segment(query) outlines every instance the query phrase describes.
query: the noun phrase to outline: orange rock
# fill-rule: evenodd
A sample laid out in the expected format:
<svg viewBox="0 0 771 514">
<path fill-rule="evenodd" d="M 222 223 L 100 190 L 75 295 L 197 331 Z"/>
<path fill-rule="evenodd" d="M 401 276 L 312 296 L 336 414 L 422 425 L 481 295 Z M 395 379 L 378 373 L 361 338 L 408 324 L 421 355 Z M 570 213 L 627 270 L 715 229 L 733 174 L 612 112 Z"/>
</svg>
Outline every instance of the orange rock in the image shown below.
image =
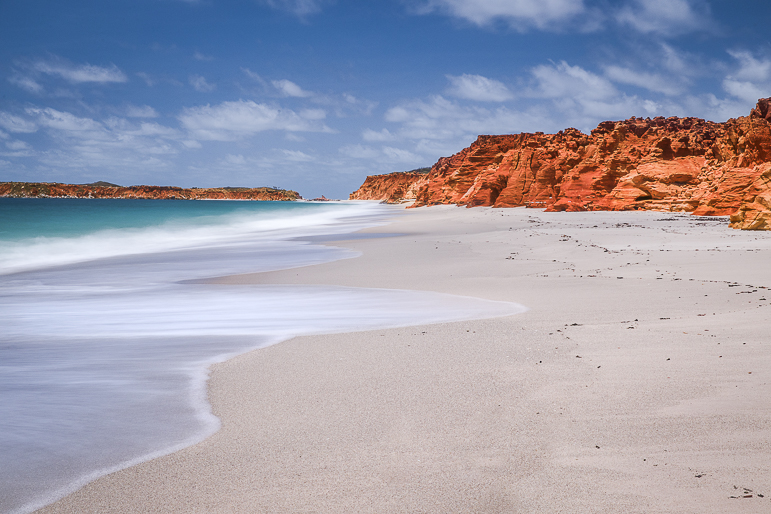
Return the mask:
<svg viewBox="0 0 771 514">
<path fill-rule="evenodd" d="M 426 177 L 400 177 L 398 187 L 411 191 L 417 188 L 415 206 L 442 204 L 505 207 L 522 206 L 544 208 L 548 211 L 637 210 L 683 211 L 701 215 L 735 215 L 731 225 L 738 228 L 770 228 L 771 175 L 766 176 L 767 165 L 771 160 L 771 102 L 770 98 L 760 100 L 749 116 L 717 123 L 695 118 L 632 118 L 622 121 L 601 123 L 588 135 L 572 128 L 553 134 L 538 133 L 479 137 L 472 145 L 449 157 L 439 159 Z M 370 177 L 351 198 L 376 196 L 396 182 L 392 175 Z"/>
<path fill-rule="evenodd" d="M 349 200 L 376 200 L 388 203 L 397 203 L 409 200 L 414 200 L 419 189 L 423 186 L 427 179 L 427 173 L 411 172 L 396 172 L 388 174 L 368 176 L 362 186 L 356 191 L 349 196 Z"/>
</svg>

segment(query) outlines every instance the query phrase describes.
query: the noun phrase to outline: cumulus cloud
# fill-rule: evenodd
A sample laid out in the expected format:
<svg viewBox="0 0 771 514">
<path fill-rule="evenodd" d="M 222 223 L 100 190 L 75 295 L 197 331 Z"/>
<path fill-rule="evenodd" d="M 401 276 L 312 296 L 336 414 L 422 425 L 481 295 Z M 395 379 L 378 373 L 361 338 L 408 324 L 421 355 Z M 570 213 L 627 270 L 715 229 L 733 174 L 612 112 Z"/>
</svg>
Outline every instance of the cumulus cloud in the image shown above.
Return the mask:
<svg viewBox="0 0 771 514">
<path fill-rule="evenodd" d="M 281 151 L 284 155 L 287 160 L 293 162 L 312 162 L 316 159 L 310 155 L 301 151 L 294 150 L 282 149 Z"/>
<path fill-rule="evenodd" d="M 131 172 L 144 173 L 150 169 L 159 169 L 170 165 L 169 158 L 183 148 L 182 133 L 178 130 L 145 120 L 138 122 L 120 116 L 99 120 L 47 107 L 30 106 L 24 110 L 23 114 L 15 115 L 0 112 L 0 125 L 13 127 L 13 132 L 32 132 L 36 130 L 44 130 L 53 142 L 48 150 L 35 150 L 12 141 L 14 156 L 31 156 L 36 158 L 40 164 L 56 168 L 119 170 L 123 173 Z"/>
<path fill-rule="evenodd" d="M 342 155 L 356 159 L 375 159 L 381 155 L 379 150 L 371 146 L 358 144 L 356 145 L 346 145 L 340 148 L 339 151 Z"/>
<path fill-rule="evenodd" d="M 159 116 L 155 109 L 148 105 L 140 106 L 129 105 L 126 109 L 126 116 L 134 118 L 155 118 Z"/>
<path fill-rule="evenodd" d="M 14 115 L 0 110 L 0 127 L 2 127 L 9 132 L 14 133 L 31 133 L 39 130 L 36 124 L 19 116 Z"/>
<path fill-rule="evenodd" d="M 757 58 L 749 51 L 729 51 L 730 55 L 738 62 L 738 67 L 723 80 L 723 89 L 733 96 L 745 101 L 754 103 L 757 99 L 771 96 L 771 58 Z"/>
<path fill-rule="evenodd" d="M 76 65 L 68 62 L 62 59 L 47 61 L 38 61 L 33 63 L 29 66 L 31 70 L 39 73 L 58 76 L 74 84 L 85 83 L 120 83 L 127 82 L 128 78 L 118 67 L 113 64 L 109 66 L 99 66 L 87 64 Z"/>
<path fill-rule="evenodd" d="M 331 131 L 327 127 L 318 122 L 318 113 L 313 110 L 308 118 L 291 110 L 274 107 L 249 101 L 240 100 L 226 102 L 213 106 L 209 105 L 189 108 L 185 108 L 179 117 L 181 124 L 197 139 L 226 141 L 235 140 L 267 130 L 305 131 Z"/>
<path fill-rule="evenodd" d="M 39 94 L 43 92 L 43 87 L 37 82 L 33 79 L 29 77 L 22 75 L 18 74 L 14 74 L 7 80 L 11 83 L 29 92 Z"/>
<path fill-rule="evenodd" d="M 365 141 L 376 142 L 392 141 L 392 140 L 396 139 L 395 135 L 391 133 L 388 129 L 384 128 L 380 131 L 376 131 L 369 129 L 365 129 L 362 134 L 362 137 Z"/>
<path fill-rule="evenodd" d="M 320 12 L 323 6 L 330 2 L 327 0 L 262 0 L 263 3 L 275 9 L 286 11 L 300 17 L 303 17 Z"/>
<path fill-rule="evenodd" d="M 140 77 L 146 84 L 148 86 L 152 86 L 156 84 L 156 80 L 148 74 L 144 72 L 137 72 L 136 75 Z"/>
<path fill-rule="evenodd" d="M 534 68 L 532 74 L 536 80 L 537 86 L 534 92 L 536 96 L 551 98 L 565 98 L 575 97 L 597 99 L 602 99 L 615 96 L 618 92 L 610 81 L 579 66 L 570 66 L 565 60 L 555 65 L 541 65 Z"/>
<path fill-rule="evenodd" d="M 476 25 L 487 25 L 496 21 L 505 21 L 515 28 L 521 28 L 532 26 L 542 29 L 555 28 L 562 25 L 565 21 L 584 13 L 586 9 L 583 0 L 429 0 L 418 6 L 418 12 L 426 13 L 437 11 L 456 17 L 464 19 Z"/>
<path fill-rule="evenodd" d="M 25 110 L 27 114 L 35 118 L 36 123 L 41 126 L 54 129 L 68 133 L 89 132 L 95 134 L 104 132 L 102 124 L 92 119 L 79 117 L 67 112 L 58 111 L 52 108 L 44 108 L 30 107 Z"/>
<path fill-rule="evenodd" d="M 707 29 L 711 26 L 709 7 L 706 3 L 698 0 L 631 0 L 625 6 L 618 10 L 615 16 L 617 22 L 642 33 L 651 33 L 665 36 L 670 35 L 679 35 L 688 32 Z"/>
<path fill-rule="evenodd" d="M 273 86 L 284 96 L 289 97 L 295 97 L 304 98 L 312 96 L 312 93 L 304 90 L 298 85 L 286 79 L 276 80 L 272 81 Z"/>
<path fill-rule="evenodd" d="M 539 122 L 532 116 L 503 107 L 492 109 L 466 105 L 435 95 L 426 100 L 417 100 L 405 102 L 386 111 L 385 116 L 386 121 L 400 124 L 399 137 L 417 140 L 443 140 L 455 142 L 482 134 L 499 134 L 517 132 L 539 126 Z"/>
<path fill-rule="evenodd" d="M 376 147 L 365 145 L 347 145 L 339 148 L 339 153 L 346 157 L 359 160 L 376 160 L 380 163 L 384 162 L 395 163 L 417 163 L 424 162 L 425 159 L 411 151 L 401 148 L 391 147 L 393 146 Z"/>
<path fill-rule="evenodd" d="M 649 90 L 649 91 L 662 93 L 670 96 L 679 94 L 683 92 L 683 88 L 680 81 L 671 77 L 653 73 L 642 72 L 625 67 L 611 65 L 605 67 L 604 71 L 607 78 L 616 83 L 631 85 Z"/>
<path fill-rule="evenodd" d="M 206 55 L 198 51 L 195 51 L 193 55 L 194 59 L 198 60 L 199 61 L 212 61 L 214 57 L 207 55 Z"/>
<path fill-rule="evenodd" d="M 208 83 L 206 79 L 202 76 L 198 75 L 191 75 L 189 78 L 189 83 L 196 91 L 201 92 L 210 92 L 216 89 L 216 85 Z"/>
<path fill-rule="evenodd" d="M 502 83 L 496 80 L 487 78 L 480 75 L 464 74 L 460 76 L 446 75 L 451 84 L 447 92 L 453 96 L 466 99 L 485 102 L 502 102 L 511 99 L 513 96 L 506 86 Z"/>
<path fill-rule="evenodd" d="M 5 143 L 6 147 L 12 150 L 18 151 L 25 150 L 30 150 L 32 147 L 28 143 L 18 140 L 12 140 Z"/>
</svg>

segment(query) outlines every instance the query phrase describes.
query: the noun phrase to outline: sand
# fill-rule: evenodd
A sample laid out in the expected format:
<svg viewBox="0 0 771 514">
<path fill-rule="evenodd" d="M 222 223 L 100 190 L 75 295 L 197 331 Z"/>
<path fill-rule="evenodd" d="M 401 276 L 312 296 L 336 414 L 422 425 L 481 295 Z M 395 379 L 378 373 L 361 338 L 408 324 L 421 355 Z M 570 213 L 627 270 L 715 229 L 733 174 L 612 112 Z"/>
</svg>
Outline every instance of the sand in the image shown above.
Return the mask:
<svg viewBox="0 0 771 514">
<path fill-rule="evenodd" d="M 404 211 L 390 224 L 367 232 L 399 234 L 384 238 L 354 239 L 333 243 L 364 252 L 359 258 L 286 271 L 222 278 L 222 282 L 322 284 L 427 290 L 523 303 L 531 310 L 511 317 L 356 333 L 301 337 L 215 365 L 209 383 L 210 402 L 223 423 L 221 431 L 193 447 L 101 478 L 40 512 L 437 512 L 771 512 L 771 289 L 771 234 L 729 230 L 726 218 L 701 218 L 669 213 L 546 213 L 529 209 L 470 209 L 442 206 Z"/>
</svg>

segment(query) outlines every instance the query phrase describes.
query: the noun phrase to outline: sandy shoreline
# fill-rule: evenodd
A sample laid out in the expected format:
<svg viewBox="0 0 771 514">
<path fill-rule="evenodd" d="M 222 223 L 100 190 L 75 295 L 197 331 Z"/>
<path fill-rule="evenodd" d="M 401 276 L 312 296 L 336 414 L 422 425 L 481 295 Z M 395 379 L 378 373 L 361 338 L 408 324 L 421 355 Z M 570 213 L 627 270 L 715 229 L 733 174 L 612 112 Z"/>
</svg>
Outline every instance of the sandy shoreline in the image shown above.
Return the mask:
<svg viewBox="0 0 771 514">
<path fill-rule="evenodd" d="M 725 222 L 667 213 L 546 213 L 525 209 L 466 209 L 441 207 L 410 210 L 389 225 L 369 231 L 404 235 L 336 243 L 364 252 L 359 258 L 286 271 L 222 278 L 227 283 L 323 284 L 426 290 L 522 303 L 531 311 L 510 317 L 388 330 L 298 338 L 215 365 L 210 382 L 210 403 L 224 425 L 216 435 L 193 447 L 101 478 L 40 512 L 621 512 L 770 512 L 771 508 L 771 314 L 771 234 L 730 230 Z"/>
</svg>

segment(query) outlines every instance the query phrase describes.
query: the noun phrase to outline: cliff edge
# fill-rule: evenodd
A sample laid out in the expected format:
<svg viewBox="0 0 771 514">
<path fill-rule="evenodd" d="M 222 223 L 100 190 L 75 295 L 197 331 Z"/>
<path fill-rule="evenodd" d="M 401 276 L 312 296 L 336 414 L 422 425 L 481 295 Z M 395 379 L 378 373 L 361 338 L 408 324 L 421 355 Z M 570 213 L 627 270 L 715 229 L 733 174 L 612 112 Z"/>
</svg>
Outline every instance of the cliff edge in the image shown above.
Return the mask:
<svg viewBox="0 0 771 514">
<path fill-rule="evenodd" d="M 522 206 L 544 208 L 548 211 L 645 210 L 689 212 L 698 215 L 731 215 L 731 227 L 743 229 L 771 229 L 771 97 L 760 100 L 748 116 L 717 123 L 695 118 L 632 118 L 622 121 L 603 121 L 589 135 L 571 127 L 556 134 L 532 133 L 479 137 L 472 145 L 452 156 L 439 159 L 427 176 L 414 177 L 387 175 L 368 177 L 360 189 L 350 196 L 360 199 L 382 199 L 398 190 L 415 191 L 415 206 L 446 204 L 504 207 Z"/>
</svg>

